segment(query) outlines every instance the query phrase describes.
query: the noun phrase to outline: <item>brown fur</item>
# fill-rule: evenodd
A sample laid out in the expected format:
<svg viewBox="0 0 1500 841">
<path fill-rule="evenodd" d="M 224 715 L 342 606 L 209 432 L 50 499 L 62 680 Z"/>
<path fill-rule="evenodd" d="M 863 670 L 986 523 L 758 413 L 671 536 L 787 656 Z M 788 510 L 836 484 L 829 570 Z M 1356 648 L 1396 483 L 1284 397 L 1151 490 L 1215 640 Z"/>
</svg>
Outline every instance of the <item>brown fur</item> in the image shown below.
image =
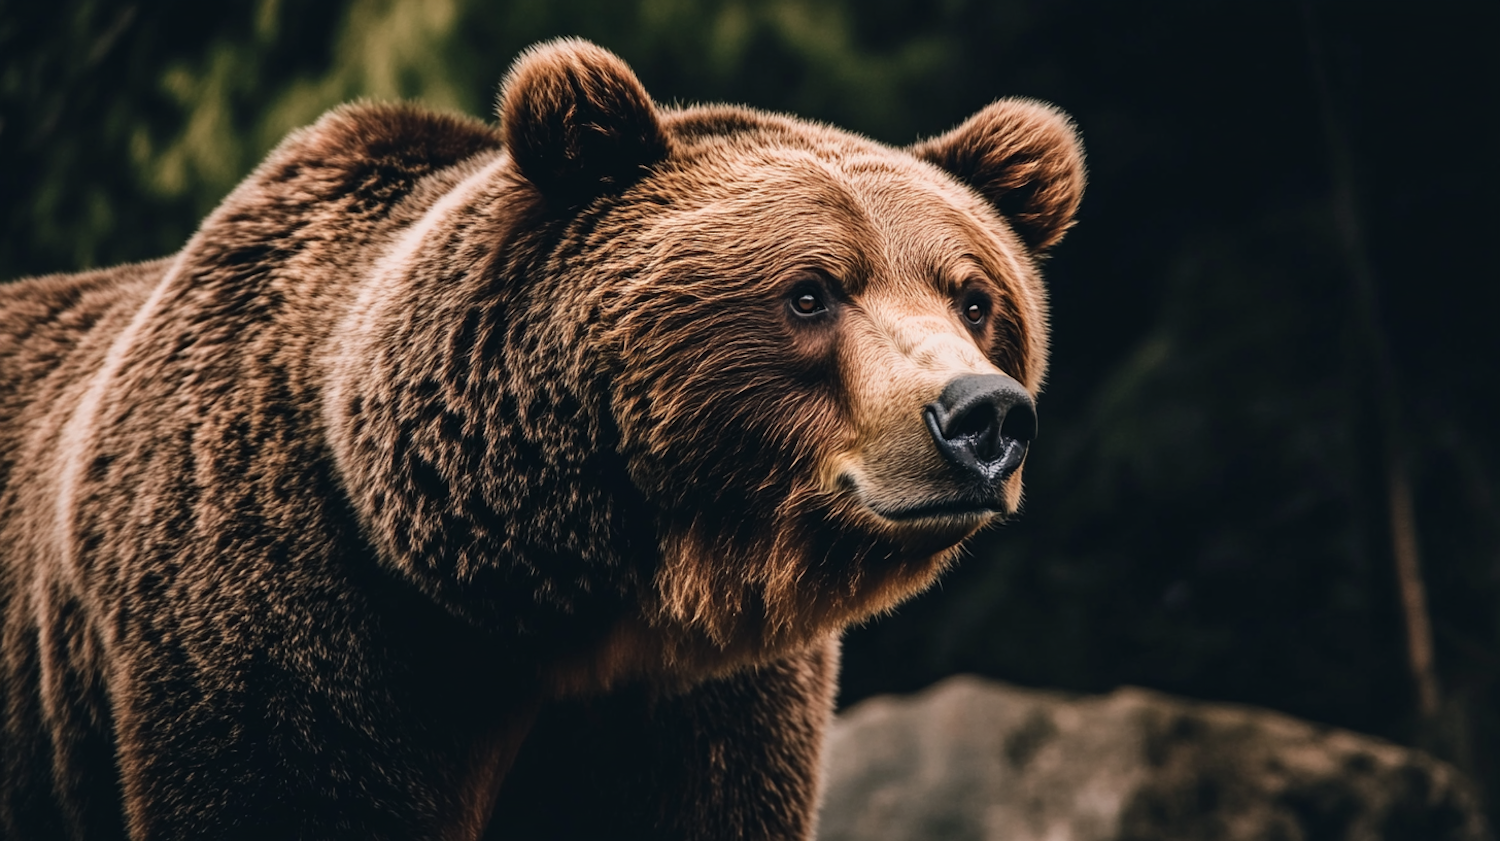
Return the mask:
<svg viewBox="0 0 1500 841">
<path fill-rule="evenodd" d="M 175 258 L 92 273 L 25 280 L 0 289 L 0 838 L 153 838 L 808 837 L 812 830 L 822 729 L 833 704 L 839 630 L 926 587 L 965 538 L 999 515 L 980 512 L 906 519 L 885 515 L 948 492 L 952 479 L 923 427 L 921 411 L 956 374 L 1007 372 L 1034 394 L 1046 368 L 1046 308 L 1034 258 L 1066 231 L 1083 185 L 1081 155 L 1066 118 L 1035 102 L 1000 101 L 948 134 L 904 152 L 804 121 L 732 107 L 658 109 L 619 59 L 582 41 L 559 41 L 525 54 L 503 87 L 500 128 L 396 106 L 346 106 L 287 139 L 209 218 Z M 811 283 L 827 299 L 827 318 L 801 319 L 788 302 Z M 982 326 L 967 327 L 957 307 L 973 299 L 989 308 Z M 1020 472 L 1005 483 L 1003 509 L 1019 504 Z"/>
</svg>

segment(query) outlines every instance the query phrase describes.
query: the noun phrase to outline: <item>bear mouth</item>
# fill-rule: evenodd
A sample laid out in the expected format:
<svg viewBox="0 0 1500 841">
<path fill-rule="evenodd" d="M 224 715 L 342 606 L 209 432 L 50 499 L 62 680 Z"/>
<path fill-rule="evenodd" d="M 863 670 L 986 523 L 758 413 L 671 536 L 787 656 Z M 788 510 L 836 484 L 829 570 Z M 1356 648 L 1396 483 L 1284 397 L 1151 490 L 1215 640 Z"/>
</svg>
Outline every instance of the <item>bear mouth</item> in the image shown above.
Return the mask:
<svg viewBox="0 0 1500 841">
<path fill-rule="evenodd" d="M 1007 517 L 1014 513 L 1001 493 L 986 493 L 976 488 L 967 493 L 951 489 L 923 494 L 910 492 L 890 495 L 896 498 L 882 499 L 878 489 L 875 493 L 851 471 L 840 476 L 839 483 L 843 490 L 857 500 L 860 507 L 884 521 L 904 527 L 937 528 L 946 531 L 952 528 L 975 528 L 996 517 Z"/>
<path fill-rule="evenodd" d="M 923 520 L 981 519 L 1004 514 L 1003 506 L 998 502 L 963 499 L 944 499 L 891 509 L 869 506 L 870 510 L 882 518 L 896 522 L 907 523 Z"/>
</svg>

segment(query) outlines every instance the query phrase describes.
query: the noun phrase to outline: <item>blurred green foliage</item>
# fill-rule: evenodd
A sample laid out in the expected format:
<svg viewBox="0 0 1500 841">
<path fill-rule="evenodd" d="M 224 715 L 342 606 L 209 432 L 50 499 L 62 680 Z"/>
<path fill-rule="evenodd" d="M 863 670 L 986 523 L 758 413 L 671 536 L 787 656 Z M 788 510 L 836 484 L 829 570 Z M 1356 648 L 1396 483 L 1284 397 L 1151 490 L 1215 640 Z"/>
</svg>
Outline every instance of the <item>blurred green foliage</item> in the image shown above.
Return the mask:
<svg viewBox="0 0 1500 841">
<path fill-rule="evenodd" d="M 735 101 L 828 121 L 898 144 L 942 131 L 998 95 L 1021 94 L 1055 101 L 1077 116 L 1090 152 L 1091 185 L 1079 226 L 1051 260 L 1055 354 L 1022 519 L 985 537 L 935 591 L 848 638 L 844 698 L 919 686 L 953 670 L 971 670 L 1028 683 L 1098 691 L 1127 681 L 1205 697 L 1261 704 L 1435 748 L 1500 792 L 1500 380 L 1500 282 L 1499 193 L 1500 8 L 1448 0 L 1419 7 L 1348 0 L 1121 4 L 1100 0 L 376 0 L 0 4 L 0 277 L 82 268 L 167 254 L 284 133 L 355 97 L 407 98 L 487 116 L 506 66 L 529 43 L 563 34 L 592 38 L 624 56 L 661 101 Z M 1444 706 L 1436 728 L 1417 719 L 1394 580 L 1376 406 L 1394 397 L 1413 478 Z M 1381 395 L 1352 291 L 1356 257 L 1373 266 L 1379 336 L 1392 351 L 1398 393 Z M 1340 234 L 1331 157 L 1351 158 L 1359 255 Z M 1342 126 L 1343 149 L 1326 128 Z"/>
</svg>

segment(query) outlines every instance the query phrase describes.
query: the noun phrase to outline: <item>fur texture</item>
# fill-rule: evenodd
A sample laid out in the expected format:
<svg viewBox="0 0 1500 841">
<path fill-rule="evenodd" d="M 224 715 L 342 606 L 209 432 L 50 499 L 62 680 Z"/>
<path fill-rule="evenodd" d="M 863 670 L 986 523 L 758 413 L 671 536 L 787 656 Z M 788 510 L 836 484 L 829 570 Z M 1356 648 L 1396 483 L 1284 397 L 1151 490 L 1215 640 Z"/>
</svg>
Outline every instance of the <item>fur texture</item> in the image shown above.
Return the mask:
<svg viewBox="0 0 1500 841">
<path fill-rule="evenodd" d="M 0 286 L 0 838 L 807 838 L 812 832 L 821 736 L 834 696 L 839 630 L 926 587 L 970 534 L 1019 505 L 1019 470 L 985 507 L 903 516 L 964 490 L 923 427 L 922 411 L 956 375 L 1006 373 L 1035 393 L 1045 372 L 1047 316 L 1035 258 L 1068 228 L 1083 185 L 1082 155 L 1067 119 L 1036 102 L 1000 101 L 946 135 L 903 151 L 792 118 L 729 107 L 658 109 L 620 59 L 587 43 L 561 40 L 524 54 L 503 87 L 500 128 L 394 105 L 345 106 L 286 139 L 169 260 Z"/>
</svg>

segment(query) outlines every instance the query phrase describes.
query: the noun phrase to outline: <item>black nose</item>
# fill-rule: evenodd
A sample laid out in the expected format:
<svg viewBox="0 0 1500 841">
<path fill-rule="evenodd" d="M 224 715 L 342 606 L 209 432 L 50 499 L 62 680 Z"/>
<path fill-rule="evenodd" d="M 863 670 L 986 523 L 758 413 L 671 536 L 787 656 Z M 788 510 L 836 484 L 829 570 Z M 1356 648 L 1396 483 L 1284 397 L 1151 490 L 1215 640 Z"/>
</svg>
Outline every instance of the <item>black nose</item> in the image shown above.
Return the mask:
<svg viewBox="0 0 1500 841">
<path fill-rule="evenodd" d="M 948 384 L 938 400 L 924 407 L 925 419 L 938 449 L 949 462 L 992 487 L 1007 480 L 1022 463 L 1029 445 L 1036 433 L 1037 423 L 1033 400 L 1019 382 L 1004 374 L 958 376 Z"/>
</svg>

